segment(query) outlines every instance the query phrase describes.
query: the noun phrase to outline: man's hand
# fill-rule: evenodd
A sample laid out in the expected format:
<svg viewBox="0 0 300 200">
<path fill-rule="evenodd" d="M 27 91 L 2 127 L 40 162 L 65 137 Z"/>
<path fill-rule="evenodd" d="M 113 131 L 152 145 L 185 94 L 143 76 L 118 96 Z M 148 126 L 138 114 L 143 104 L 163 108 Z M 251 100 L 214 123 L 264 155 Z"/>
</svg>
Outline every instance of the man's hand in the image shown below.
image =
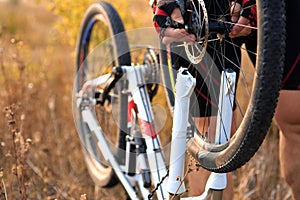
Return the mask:
<svg viewBox="0 0 300 200">
<path fill-rule="evenodd" d="M 237 3 L 237 0 L 231 2 L 231 20 L 233 23 L 237 23 L 233 26 L 231 33 L 228 35 L 232 38 L 249 35 L 253 29 L 253 27 L 256 27 L 256 1 L 254 0 L 242 0 L 238 1 L 241 3 Z"/>
<path fill-rule="evenodd" d="M 242 16 L 240 16 L 240 14 L 242 7 L 239 3 L 233 2 L 232 1 L 231 8 L 231 20 L 233 23 L 237 23 L 233 26 L 232 30 L 229 35 L 232 38 L 243 36 L 246 36 L 250 34 L 252 30 L 250 24 L 250 20 Z"/>
<path fill-rule="evenodd" d="M 196 40 L 195 35 L 191 34 L 190 34 L 184 29 L 173 29 L 175 28 L 168 27 L 165 31 L 164 37 L 162 38 L 162 42 L 167 45 L 173 42 L 192 42 Z M 175 8 L 172 13 L 170 17 L 171 17 L 171 19 L 181 24 L 184 24 L 184 20 L 182 16 L 179 8 Z"/>
<path fill-rule="evenodd" d="M 172 28 L 170 20 L 177 22 L 179 24 L 184 24 L 184 20 L 181 13 L 180 9 L 177 3 L 173 2 L 169 2 L 171 3 L 166 3 L 158 7 L 154 8 L 154 12 L 155 14 L 153 20 L 154 18 L 154 25 L 161 39 L 164 44 L 168 45 L 173 42 L 192 42 L 196 40 L 196 38 L 193 34 L 189 34 L 185 29 L 176 28 Z"/>
</svg>

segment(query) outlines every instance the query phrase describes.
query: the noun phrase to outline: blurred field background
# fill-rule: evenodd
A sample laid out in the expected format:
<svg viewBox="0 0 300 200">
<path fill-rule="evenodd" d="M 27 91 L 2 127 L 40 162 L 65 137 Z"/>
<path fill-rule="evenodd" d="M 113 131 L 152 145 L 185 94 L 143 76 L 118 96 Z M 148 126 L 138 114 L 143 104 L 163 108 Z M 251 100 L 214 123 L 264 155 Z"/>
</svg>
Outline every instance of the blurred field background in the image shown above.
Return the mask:
<svg viewBox="0 0 300 200">
<path fill-rule="evenodd" d="M 75 130 L 71 108 L 74 71 L 74 57 L 75 43 L 82 15 L 90 3 L 95 1 L 63 0 L 27 1 L 10 0 L 12 1 L 0 1 L 0 128 L 0 200 L 31 199 L 95 199 L 95 187 L 87 172 L 84 161 L 79 139 Z M 240 169 L 234 172 L 235 194 L 235 199 L 290 199 L 290 192 L 280 176 L 280 171 L 278 157 L 278 129 L 273 125 L 264 143 L 258 152 L 250 162 Z M 119 12 L 127 30 L 152 25 L 152 12 L 146 1 L 121 0 L 109 0 Z M 121 187 L 117 187 L 107 190 L 101 189 L 97 190 L 97 196 L 101 199 L 126 199 Z"/>
</svg>

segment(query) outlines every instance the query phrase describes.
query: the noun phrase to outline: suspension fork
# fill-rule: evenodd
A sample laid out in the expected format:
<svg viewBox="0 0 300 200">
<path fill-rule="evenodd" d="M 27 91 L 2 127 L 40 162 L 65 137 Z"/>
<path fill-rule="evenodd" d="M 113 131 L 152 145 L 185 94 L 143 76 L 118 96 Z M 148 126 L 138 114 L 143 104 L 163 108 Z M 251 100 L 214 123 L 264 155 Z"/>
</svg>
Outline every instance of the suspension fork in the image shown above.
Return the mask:
<svg viewBox="0 0 300 200">
<path fill-rule="evenodd" d="M 180 68 L 177 74 L 177 78 L 175 87 L 176 91 L 174 114 L 172 136 L 171 151 L 169 177 L 167 187 L 168 192 L 175 195 L 181 195 L 185 190 L 184 182 L 183 182 L 186 145 L 186 139 L 188 123 L 188 113 L 190 97 L 196 83 L 195 79 L 186 69 Z M 215 141 L 218 144 L 226 142 L 226 134 L 230 132 L 233 113 L 232 107 L 234 102 L 236 76 L 235 72 L 229 69 L 222 72 L 220 93 L 219 98 L 219 108 L 217 118 L 217 123 Z M 226 187 L 227 182 L 226 178 L 226 174 L 211 173 L 206 185 L 205 192 L 201 195 L 197 197 L 183 198 L 186 199 L 195 199 L 202 200 L 207 198 L 212 190 L 221 191 Z M 211 197 L 214 199 L 222 199 L 222 193 L 213 193 Z M 196 150 L 200 148 L 192 148 Z"/>
<path fill-rule="evenodd" d="M 233 70 L 229 69 L 224 69 L 226 70 L 222 71 L 221 78 L 220 90 L 218 108 L 217 120 L 215 140 L 215 144 L 221 144 L 227 142 L 230 136 L 231 126 L 233 114 L 234 96 L 235 92 L 236 78 L 236 74 Z M 199 196 L 195 197 L 184 198 L 184 200 L 204 200 L 211 195 L 211 200 L 222 200 L 222 191 L 226 188 L 227 182 L 226 173 L 216 173 L 212 172 L 207 181 L 204 193 Z M 194 138 L 190 139 L 187 145 L 190 151 L 189 152 L 190 154 L 195 155 L 202 150 L 200 146 L 198 137 L 194 136 Z"/>
</svg>

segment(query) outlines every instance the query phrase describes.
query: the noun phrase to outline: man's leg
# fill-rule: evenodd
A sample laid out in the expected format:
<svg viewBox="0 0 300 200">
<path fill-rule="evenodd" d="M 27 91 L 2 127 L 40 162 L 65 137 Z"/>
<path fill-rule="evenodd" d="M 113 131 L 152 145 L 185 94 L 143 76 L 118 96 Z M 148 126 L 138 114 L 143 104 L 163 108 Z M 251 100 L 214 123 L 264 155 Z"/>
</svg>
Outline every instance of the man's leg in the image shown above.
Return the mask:
<svg viewBox="0 0 300 200">
<path fill-rule="evenodd" d="M 300 91 L 294 91 L 282 90 L 279 99 L 278 104 L 275 115 L 275 119 L 280 129 L 280 150 L 279 154 L 280 158 L 281 171 L 284 178 L 291 189 L 293 194 L 293 199 L 300 199 L 300 136 Z"/>
<path fill-rule="evenodd" d="M 202 194 L 204 192 L 206 183 L 208 178 L 210 174 L 211 173 L 202 168 L 199 168 L 199 171 L 195 171 L 191 172 L 188 174 L 189 188 L 189 195 L 194 196 L 198 196 Z M 227 173 L 227 185 L 224 191 L 223 190 L 223 195 L 222 199 L 225 200 L 232 200 L 234 195 L 234 189 L 233 185 L 232 174 L 231 173 Z"/>
<path fill-rule="evenodd" d="M 206 183 L 209 177 L 210 173 L 210 172 L 200 167 L 199 168 L 197 172 L 194 168 L 194 170 L 188 174 L 189 190 L 189 195 L 194 196 L 198 196 L 202 194 L 205 190 Z M 216 117 L 205 117 L 207 118 L 202 117 L 200 118 L 194 118 L 195 123 L 199 131 L 203 133 L 207 131 L 211 132 L 215 132 L 216 121 Z M 222 199 L 225 200 L 232 200 L 234 195 L 234 189 L 233 185 L 232 174 L 231 173 L 227 173 L 227 185 L 224 191 L 223 190 L 223 195 Z M 210 141 L 214 141 L 214 136 L 209 135 L 209 139 Z M 193 167 L 196 163 L 192 163 Z"/>
</svg>

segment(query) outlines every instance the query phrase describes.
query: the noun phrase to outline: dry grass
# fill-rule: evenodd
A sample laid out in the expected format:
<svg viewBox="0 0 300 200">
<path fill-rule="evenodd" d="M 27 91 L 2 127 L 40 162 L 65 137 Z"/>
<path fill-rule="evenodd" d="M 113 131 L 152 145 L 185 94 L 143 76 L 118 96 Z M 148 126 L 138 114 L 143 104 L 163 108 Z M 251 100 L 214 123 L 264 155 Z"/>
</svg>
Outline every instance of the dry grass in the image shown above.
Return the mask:
<svg viewBox="0 0 300 200">
<path fill-rule="evenodd" d="M 6 195 L 8 199 L 79 199 L 81 194 L 93 192 L 93 184 L 87 173 L 85 166 L 81 159 L 82 155 L 77 135 L 74 126 L 71 109 L 71 97 L 73 77 L 72 47 L 60 44 L 56 37 L 56 33 L 53 27 L 56 17 L 45 9 L 31 4 L 16 4 L 1 3 L 0 9 L 1 31 L 0 43 L 1 49 L 0 61 L 1 65 L 0 81 L 1 89 L 1 126 L 2 127 L 0 136 L 1 148 L 0 152 L 1 162 L 0 166 L 3 170 L 3 181 L 6 187 Z M 29 151 L 24 152 L 21 140 L 15 141 L 17 136 L 32 141 Z M 15 122 L 13 129 L 9 124 L 10 119 L 6 117 L 12 112 Z M 22 177 L 15 173 L 16 169 L 22 169 Z"/>
<path fill-rule="evenodd" d="M 72 54 L 75 48 L 63 44 L 58 39 L 56 30 L 52 27 L 58 18 L 42 7 L 30 4 L 10 4 L 0 2 L 0 106 L 1 110 L 0 121 L 0 177 L 0 199 L 94 199 L 94 186 L 92 181 L 89 177 L 82 156 L 83 156 L 77 134 L 74 125 L 71 108 L 71 98 L 74 70 Z M 237 199 L 289 199 L 290 195 L 286 186 L 280 177 L 278 155 L 278 137 L 277 128 L 273 126 L 265 142 L 253 159 L 241 169 L 234 172 L 236 187 L 235 191 Z M 101 199 L 124 199 L 124 193 L 118 185 L 117 187 L 109 190 L 99 189 L 98 194 Z"/>
<path fill-rule="evenodd" d="M 280 169 L 278 157 L 278 139 L 279 139 L 277 127 L 273 124 L 265 140 L 259 150 L 251 160 L 246 165 L 234 172 L 235 178 L 236 178 L 235 183 L 236 185 L 235 190 L 235 194 L 237 199 L 243 199 L 247 200 L 258 199 L 283 200 L 291 199 L 291 194 L 288 187 L 283 180 L 280 175 Z"/>
</svg>

